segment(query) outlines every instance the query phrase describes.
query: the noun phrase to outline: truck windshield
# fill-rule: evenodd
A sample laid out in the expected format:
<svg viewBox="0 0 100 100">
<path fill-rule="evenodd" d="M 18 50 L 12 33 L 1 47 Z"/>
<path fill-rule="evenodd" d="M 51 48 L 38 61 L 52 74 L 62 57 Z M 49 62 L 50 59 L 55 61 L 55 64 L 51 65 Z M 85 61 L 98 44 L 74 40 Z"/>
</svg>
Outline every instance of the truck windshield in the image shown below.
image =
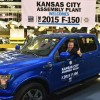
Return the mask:
<svg viewBox="0 0 100 100">
<path fill-rule="evenodd" d="M 44 38 L 38 37 L 34 39 L 33 39 L 29 42 L 25 43 L 21 50 L 22 53 L 35 54 L 33 55 L 42 56 L 48 56 L 54 48 L 58 43 L 60 40 L 61 39 L 55 38 Z"/>
</svg>

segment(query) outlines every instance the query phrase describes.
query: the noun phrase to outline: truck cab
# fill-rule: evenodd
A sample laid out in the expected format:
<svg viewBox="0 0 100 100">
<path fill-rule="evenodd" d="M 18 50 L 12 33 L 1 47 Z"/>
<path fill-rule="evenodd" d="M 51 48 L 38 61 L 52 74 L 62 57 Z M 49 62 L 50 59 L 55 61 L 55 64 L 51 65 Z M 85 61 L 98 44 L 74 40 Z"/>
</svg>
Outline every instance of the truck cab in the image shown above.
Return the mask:
<svg viewBox="0 0 100 100">
<path fill-rule="evenodd" d="M 100 70 L 100 46 L 98 41 L 95 35 L 85 34 L 79 34 L 69 33 L 71 34 L 66 33 L 62 34 L 58 33 L 53 33 L 55 34 L 45 35 L 41 35 L 32 40 L 27 43 L 25 43 L 20 51 L 6 52 L 0 54 L 0 99 L 3 100 L 47 100 L 48 93 L 49 94 L 58 91 L 59 91 L 64 88 L 67 88 L 76 84 L 77 84 L 82 81 L 86 80 L 95 76 L 99 74 Z M 74 41 L 74 47 L 80 50 L 82 54 L 81 56 L 77 55 L 71 55 L 68 51 L 68 45 L 69 41 Z"/>
</svg>

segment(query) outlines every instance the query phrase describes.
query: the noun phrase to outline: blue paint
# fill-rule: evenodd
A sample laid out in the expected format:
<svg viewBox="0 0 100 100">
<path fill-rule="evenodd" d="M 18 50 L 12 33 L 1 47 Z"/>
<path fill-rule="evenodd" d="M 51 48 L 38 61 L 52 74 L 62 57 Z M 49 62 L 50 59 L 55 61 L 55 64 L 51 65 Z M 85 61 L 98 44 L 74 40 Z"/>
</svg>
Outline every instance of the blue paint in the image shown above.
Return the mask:
<svg viewBox="0 0 100 100">
<path fill-rule="evenodd" d="M 8 81 L 7 88 L 5 89 L 0 89 L 0 99 L 3 100 L 11 100 L 14 98 L 14 94 L 19 88 L 21 86 L 27 81 L 29 80 L 38 79 L 43 81 L 47 83 L 49 87 L 49 93 L 53 92 L 57 90 L 76 83 L 85 79 L 93 76 L 99 73 L 100 71 L 100 47 L 99 43 L 97 39 L 94 35 L 86 34 L 72 34 L 74 33 L 67 34 L 63 34 L 57 33 L 59 34 L 54 33 L 56 34 L 46 35 L 41 35 L 37 37 L 40 38 L 59 38 L 60 40 L 60 41 L 51 52 L 48 56 L 45 56 L 43 57 L 30 54 L 25 54 L 14 51 L 12 52 L 5 52 L 2 54 L 0 54 L 0 75 L 7 75 L 9 74 L 13 77 Z M 67 60 L 60 61 L 58 62 L 54 60 L 54 56 L 57 51 L 60 47 L 67 39 L 72 38 L 78 38 L 81 37 L 94 37 L 97 47 L 98 47 L 97 50 L 90 52 L 84 53 L 82 57 L 75 57 Z M 45 65 L 46 67 L 50 61 L 52 65 L 52 70 L 50 69 L 45 69 Z M 74 75 L 73 79 L 70 78 L 72 74 L 73 77 Z M 66 56 L 68 56 L 68 55 L 66 52 Z M 62 56 L 64 54 L 63 52 Z"/>
</svg>

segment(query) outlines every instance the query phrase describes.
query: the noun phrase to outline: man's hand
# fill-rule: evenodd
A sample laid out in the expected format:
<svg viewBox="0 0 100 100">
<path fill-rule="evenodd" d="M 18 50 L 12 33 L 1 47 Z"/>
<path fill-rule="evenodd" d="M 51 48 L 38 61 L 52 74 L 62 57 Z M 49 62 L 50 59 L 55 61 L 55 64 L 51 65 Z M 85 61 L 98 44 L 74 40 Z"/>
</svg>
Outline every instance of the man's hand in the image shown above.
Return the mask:
<svg viewBox="0 0 100 100">
<path fill-rule="evenodd" d="M 77 53 L 81 58 L 82 54 L 80 48 L 79 49 L 77 52 Z"/>
</svg>

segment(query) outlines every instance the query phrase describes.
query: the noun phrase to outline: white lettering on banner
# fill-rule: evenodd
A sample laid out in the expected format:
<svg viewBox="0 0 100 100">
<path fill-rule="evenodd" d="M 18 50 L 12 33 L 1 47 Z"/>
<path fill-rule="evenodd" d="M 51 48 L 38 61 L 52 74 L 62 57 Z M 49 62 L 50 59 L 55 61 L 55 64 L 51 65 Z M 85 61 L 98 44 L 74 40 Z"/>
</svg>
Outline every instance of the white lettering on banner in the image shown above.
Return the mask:
<svg viewBox="0 0 100 100">
<path fill-rule="evenodd" d="M 96 5 L 96 0 L 69 0 L 71 1 L 67 0 L 60 0 L 62 1 L 58 0 L 30 0 L 30 2 L 27 0 L 22 0 L 22 24 L 28 26 L 48 26 L 46 25 L 51 26 L 77 26 L 86 27 L 90 27 L 94 26 L 95 22 L 95 15 L 96 9 L 95 11 Z M 86 20 L 87 19 L 89 20 Z"/>
</svg>

